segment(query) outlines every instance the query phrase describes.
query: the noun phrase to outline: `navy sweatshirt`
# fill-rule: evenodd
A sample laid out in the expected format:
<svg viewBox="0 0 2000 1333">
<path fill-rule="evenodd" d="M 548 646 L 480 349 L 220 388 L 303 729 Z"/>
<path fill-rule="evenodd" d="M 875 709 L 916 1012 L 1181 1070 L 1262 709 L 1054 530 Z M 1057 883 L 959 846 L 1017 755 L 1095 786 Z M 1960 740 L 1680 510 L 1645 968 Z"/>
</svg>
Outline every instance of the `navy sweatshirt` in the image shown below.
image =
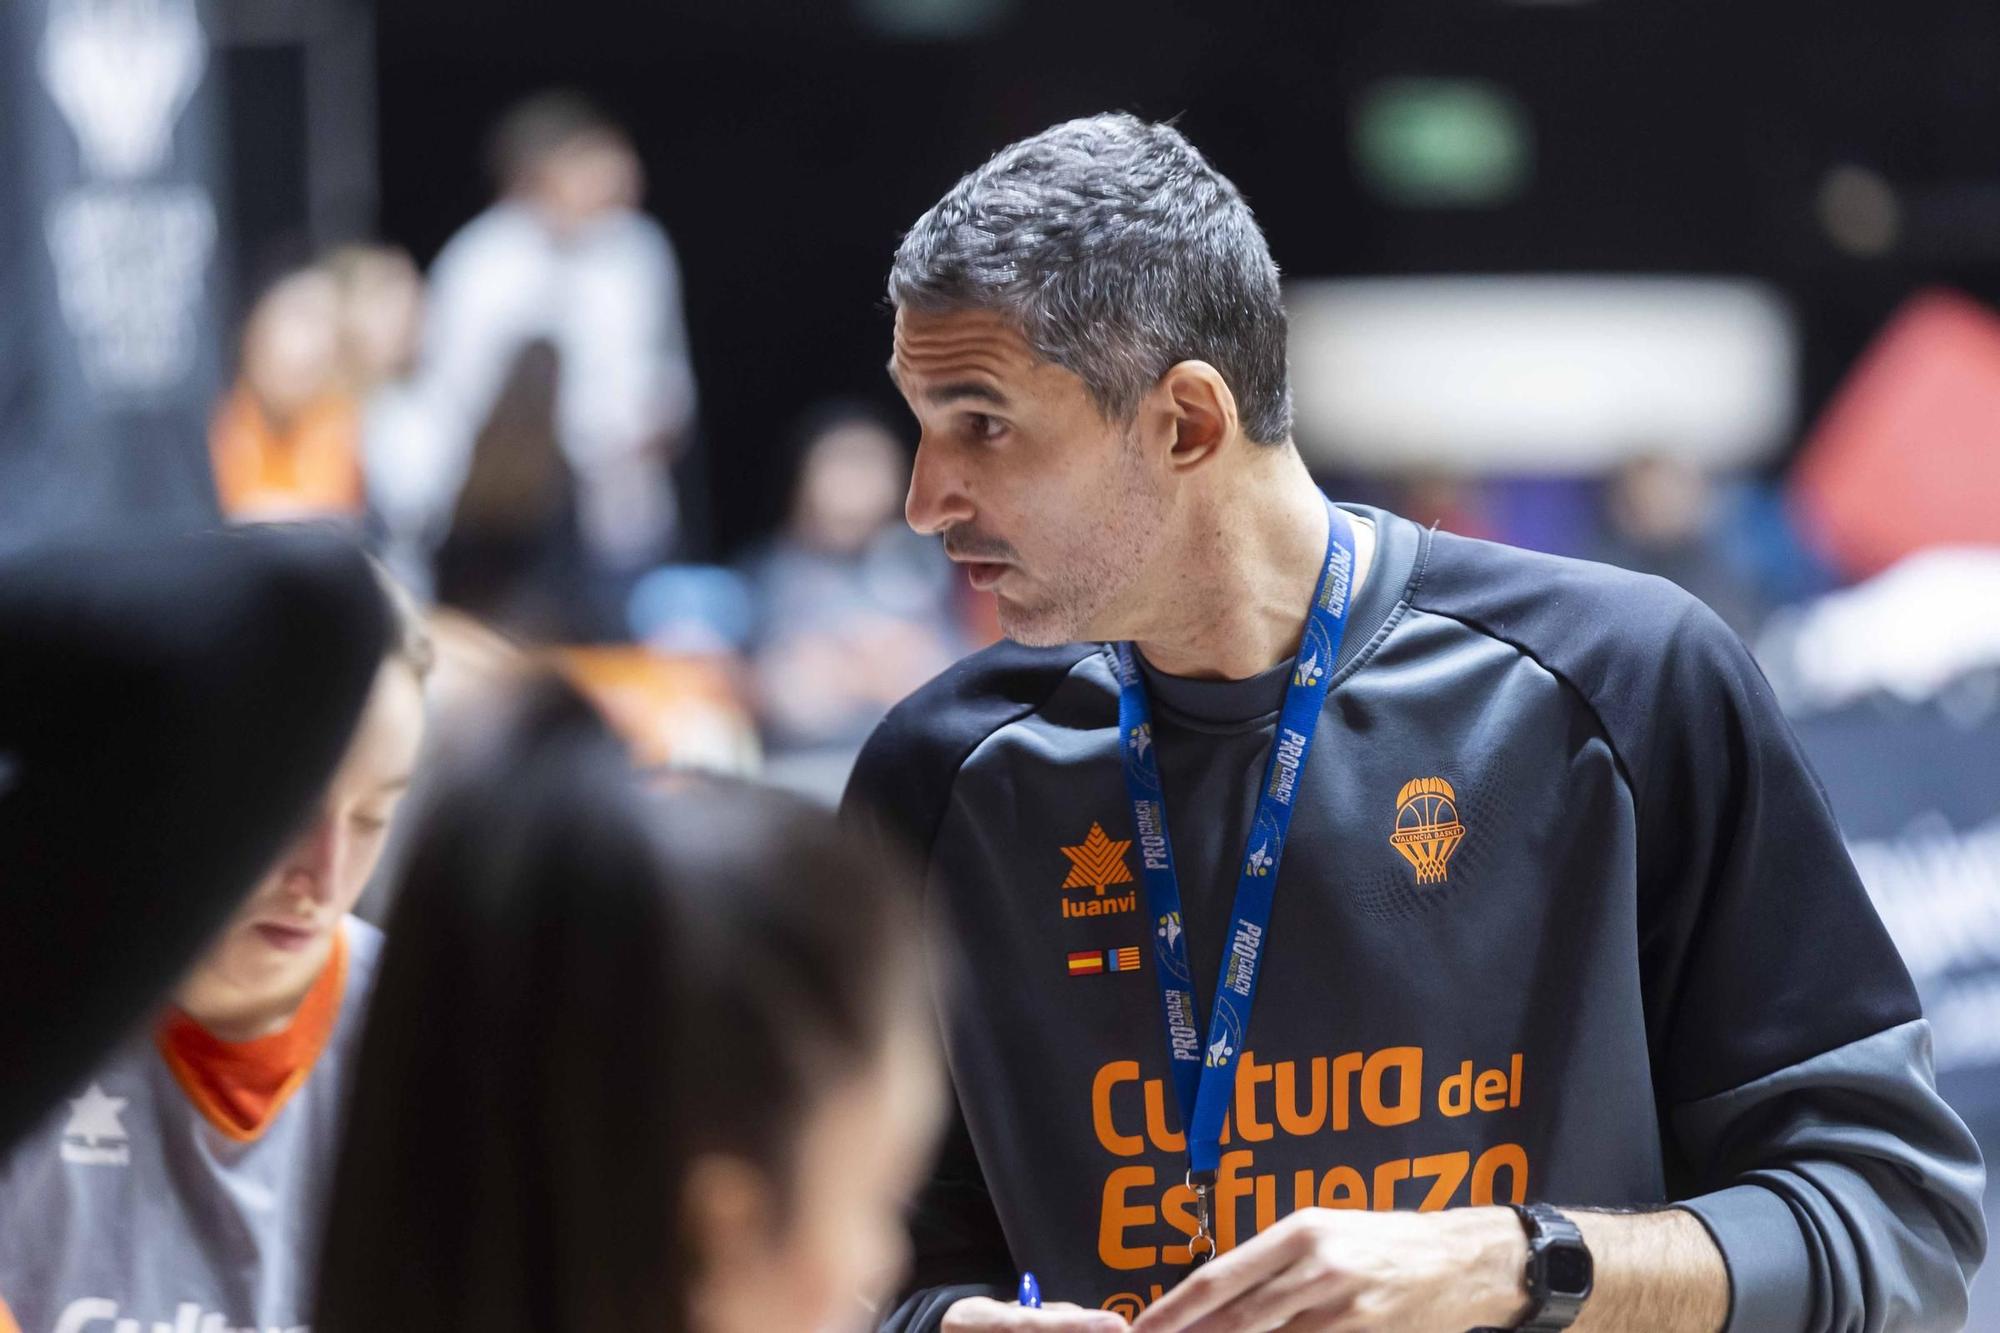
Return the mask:
<svg viewBox="0 0 2000 1333">
<path fill-rule="evenodd" d="M 1819 787 L 1743 645 L 1702 605 L 1663 580 L 1422 530 L 1391 513 L 1351 506 L 1378 534 L 1298 792 L 1224 1143 L 1216 1219 L 1225 1250 L 1302 1206 L 1423 1209 L 1535 1199 L 1578 1208 L 1680 1204 L 1708 1226 L 1731 1274 L 1731 1330 L 1957 1327 L 1984 1242 L 1978 1148 L 1933 1089 L 1928 1031 L 1907 974 L 1856 877 Z M 1235 878 L 1291 664 L 1243 682 L 1147 677 L 1186 919 L 1171 923 L 1148 910 L 1121 764 L 1112 658 L 1104 644 L 1032 651 L 1005 643 L 960 663 L 896 708 L 862 752 L 846 800 L 850 820 L 922 856 L 928 907 L 956 956 L 936 987 L 959 1114 L 913 1221 L 917 1283 L 884 1327 L 932 1330 L 959 1296 L 1011 1296 L 1015 1272 L 1034 1270 L 1049 1297 L 1135 1314 L 1186 1274 L 1193 1216 L 1155 965 L 1161 932 L 1186 930 L 1204 1024 L 1226 942 Z"/>
</svg>

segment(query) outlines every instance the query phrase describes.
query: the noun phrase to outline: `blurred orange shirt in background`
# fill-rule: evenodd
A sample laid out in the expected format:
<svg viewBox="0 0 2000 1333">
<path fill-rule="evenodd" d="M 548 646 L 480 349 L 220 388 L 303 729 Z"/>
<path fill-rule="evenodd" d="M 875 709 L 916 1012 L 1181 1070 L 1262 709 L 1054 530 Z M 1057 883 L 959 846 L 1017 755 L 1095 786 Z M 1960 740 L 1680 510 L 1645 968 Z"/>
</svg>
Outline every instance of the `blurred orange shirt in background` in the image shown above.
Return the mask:
<svg viewBox="0 0 2000 1333">
<path fill-rule="evenodd" d="M 727 658 L 665 655 L 642 645 L 606 644 L 552 648 L 552 664 L 599 709 L 615 733 L 627 744 L 635 764 L 643 768 L 676 766 L 747 775 L 755 772 L 761 757 L 755 723 L 736 686 L 737 672 Z"/>
<path fill-rule="evenodd" d="M 323 395 L 281 430 L 245 386 L 238 384 L 225 399 L 212 426 L 209 447 L 223 514 L 233 520 L 270 520 L 322 516 L 358 517 L 364 505 L 364 486 L 359 453 L 359 414 L 352 400 L 340 394 Z"/>
</svg>

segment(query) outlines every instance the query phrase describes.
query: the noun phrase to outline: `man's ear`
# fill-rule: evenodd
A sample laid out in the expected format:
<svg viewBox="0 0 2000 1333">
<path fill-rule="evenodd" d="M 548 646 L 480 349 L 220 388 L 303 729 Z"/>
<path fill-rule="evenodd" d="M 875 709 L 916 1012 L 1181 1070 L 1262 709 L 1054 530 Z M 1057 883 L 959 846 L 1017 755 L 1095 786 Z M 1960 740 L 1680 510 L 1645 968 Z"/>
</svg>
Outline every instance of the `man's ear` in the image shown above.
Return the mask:
<svg viewBox="0 0 2000 1333">
<path fill-rule="evenodd" d="M 1187 359 L 1169 368 L 1155 387 L 1163 410 L 1169 414 L 1173 430 L 1173 440 L 1169 455 L 1170 468 L 1183 475 L 1217 458 L 1240 430 L 1236 398 L 1221 374 L 1207 362 Z"/>
<path fill-rule="evenodd" d="M 698 1304 L 712 1304 L 728 1293 L 742 1291 L 745 1278 L 754 1279 L 773 1250 L 773 1235 L 778 1214 L 771 1186 L 764 1174 L 742 1158 L 711 1152 L 694 1160 L 688 1168 L 681 1205 L 684 1233 L 696 1253 L 693 1299 Z"/>
</svg>

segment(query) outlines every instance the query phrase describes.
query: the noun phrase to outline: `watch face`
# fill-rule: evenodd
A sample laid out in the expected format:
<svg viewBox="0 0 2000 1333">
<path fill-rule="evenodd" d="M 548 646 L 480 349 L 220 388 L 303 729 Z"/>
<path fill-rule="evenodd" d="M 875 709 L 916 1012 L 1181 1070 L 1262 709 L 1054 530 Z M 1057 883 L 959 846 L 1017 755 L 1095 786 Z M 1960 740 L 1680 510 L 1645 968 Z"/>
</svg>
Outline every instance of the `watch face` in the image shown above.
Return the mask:
<svg viewBox="0 0 2000 1333">
<path fill-rule="evenodd" d="M 1580 1297 L 1589 1293 L 1592 1283 L 1592 1261 L 1587 1249 L 1557 1244 L 1544 1255 L 1545 1273 L 1550 1293 L 1554 1295 Z"/>
</svg>

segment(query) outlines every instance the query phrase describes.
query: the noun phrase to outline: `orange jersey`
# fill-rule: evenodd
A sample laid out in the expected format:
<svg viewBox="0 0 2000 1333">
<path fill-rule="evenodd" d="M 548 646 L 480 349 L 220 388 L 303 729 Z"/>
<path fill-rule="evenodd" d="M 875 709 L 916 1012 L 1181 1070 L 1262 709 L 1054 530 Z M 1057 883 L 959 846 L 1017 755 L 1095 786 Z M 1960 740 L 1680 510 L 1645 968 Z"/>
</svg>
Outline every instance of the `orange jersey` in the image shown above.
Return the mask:
<svg viewBox="0 0 2000 1333">
<path fill-rule="evenodd" d="M 342 396 L 323 396 L 284 429 L 277 427 L 246 387 L 239 384 L 224 401 L 211 428 L 210 446 L 219 499 L 225 515 L 235 520 L 360 514 L 365 500 L 359 449 L 359 415 L 352 401 Z"/>
</svg>

